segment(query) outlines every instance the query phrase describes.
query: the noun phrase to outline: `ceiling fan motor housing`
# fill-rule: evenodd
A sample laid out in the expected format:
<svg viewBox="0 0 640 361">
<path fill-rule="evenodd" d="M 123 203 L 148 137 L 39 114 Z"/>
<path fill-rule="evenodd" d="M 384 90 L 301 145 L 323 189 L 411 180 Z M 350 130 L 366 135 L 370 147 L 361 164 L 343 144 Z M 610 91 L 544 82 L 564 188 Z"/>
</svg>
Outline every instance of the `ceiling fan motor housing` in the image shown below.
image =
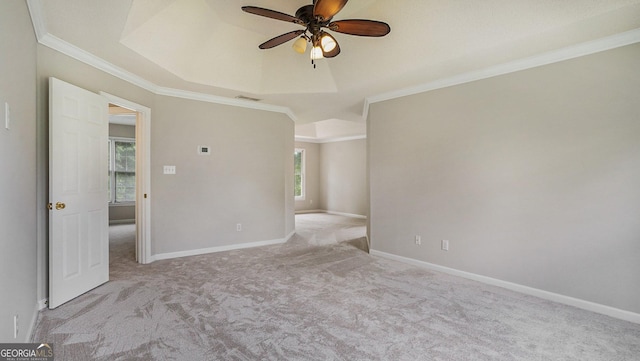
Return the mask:
<svg viewBox="0 0 640 361">
<path fill-rule="evenodd" d="M 314 5 L 307 5 L 298 9 L 295 14 L 295 17 L 301 20 L 306 24 L 310 24 L 314 17 L 313 12 Z"/>
</svg>

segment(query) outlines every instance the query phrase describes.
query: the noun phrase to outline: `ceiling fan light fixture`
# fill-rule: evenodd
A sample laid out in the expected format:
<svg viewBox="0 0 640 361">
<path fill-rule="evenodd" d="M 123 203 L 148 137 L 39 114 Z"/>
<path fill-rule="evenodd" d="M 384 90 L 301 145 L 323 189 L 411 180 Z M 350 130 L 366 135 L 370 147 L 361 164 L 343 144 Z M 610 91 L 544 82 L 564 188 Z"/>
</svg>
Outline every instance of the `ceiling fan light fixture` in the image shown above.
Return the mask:
<svg viewBox="0 0 640 361">
<path fill-rule="evenodd" d="M 310 56 L 311 60 L 315 60 L 322 59 L 323 57 L 323 51 L 321 47 L 319 46 L 314 46 L 311 51 L 310 54 Z"/>
<path fill-rule="evenodd" d="M 337 44 L 334 38 L 330 35 L 326 33 L 322 36 L 320 42 L 323 52 L 330 52 L 335 49 L 335 48 Z"/>
<path fill-rule="evenodd" d="M 387 35 L 391 30 L 388 24 L 377 20 L 359 19 L 351 19 L 332 21 L 333 17 L 345 6 L 348 0 L 313 0 L 311 4 L 300 7 L 293 16 L 277 11 L 254 6 L 242 6 L 241 8 L 244 12 L 268 18 L 301 25 L 304 29 L 292 31 L 277 36 L 259 45 L 259 49 L 270 49 L 292 40 L 296 39 L 292 47 L 296 52 L 302 54 L 306 52 L 308 41 L 311 45 L 310 57 L 312 65 L 316 68 L 314 61 L 323 58 L 330 59 L 335 57 L 341 53 L 341 48 L 337 40 L 329 33 L 322 30 L 326 29 L 343 34 L 368 37 L 381 37 Z"/>
<path fill-rule="evenodd" d="M 307 40 L 303 37 L 299 37 L 293 44 L 292 47 L 294 50 L 295 51 L 300 54 L 304 54 L 306 51 L 307 44 Z"/>
</svg>

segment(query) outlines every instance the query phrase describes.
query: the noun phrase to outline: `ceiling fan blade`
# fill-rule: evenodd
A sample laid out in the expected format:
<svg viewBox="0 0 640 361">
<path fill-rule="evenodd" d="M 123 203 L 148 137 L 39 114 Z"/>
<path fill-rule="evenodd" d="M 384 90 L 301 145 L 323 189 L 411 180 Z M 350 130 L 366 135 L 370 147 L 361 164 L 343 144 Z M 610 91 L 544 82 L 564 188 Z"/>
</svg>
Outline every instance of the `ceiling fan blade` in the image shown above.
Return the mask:
<svg viewBox="0 0 640 361">
<path fill-rule="evenodd" d="M 259 45 L 259 49 L 269 49 L 282 44 L 295 38 L 299 36 L 305 32 L 305 30 L 297 30 L 290 32 L 286 33 L 273 38 Z"/>
<path fill-rule="evenodd" d="M 333 22 L 327 25 L 330 30 L 351 35 L 375 37 L 381 37 L 387 35 L 390 31 L 390 26 L 384 22 L 369 20 L 352 19 L 350 20 L 341 20 Z"/>
<path fill-rule="evenodd" d="M 330 51 L 324 51 L 323 49 L 323 57 L 326 58 L 332 58 L 337 56 L 340 52 L 340 47 L 337 41 L 333 36 L 326 32 L 323 32 L 324 36 L 329 36 L 335 43 L 335 47 Z"/>
<path fill-rule="evenodd" d="M 316 0 L 314 5 L 313 14 L 315 16 L 320 16 L 322 19 L 322 21 L 328 21 L 344 7 L 348 0 Z"/>
<path fill-rule="evenodd" d="M 287 14 L 272 10 L 262 8 L 253 6 L 243 6 L 242 10 L 249 13 L 270 18 L 283 21 L 290 22 L 302 25 L 304 25 L 304 22 L 297 18 L 293 16 Z"/>
</svg>

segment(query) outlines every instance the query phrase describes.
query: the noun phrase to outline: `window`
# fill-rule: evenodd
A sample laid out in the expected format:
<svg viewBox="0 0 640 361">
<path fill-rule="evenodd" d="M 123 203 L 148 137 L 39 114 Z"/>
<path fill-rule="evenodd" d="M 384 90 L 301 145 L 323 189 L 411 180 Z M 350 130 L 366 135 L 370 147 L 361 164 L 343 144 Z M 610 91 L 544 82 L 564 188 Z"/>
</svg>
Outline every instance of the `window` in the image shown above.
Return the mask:
<svg viewBox="0 0 640 361">
<path fill-rule="evenodd" d="M 305 153 L 304 149 L 295 149 L 294 156 L 294 178 L 295 200 L 305 200 Z"/>
<path fill-rule="evenodd" d="M 110 203 L 114 204 L 123 203 L 130 203 L 135 202 L 135 140 L 124 138 L 109 138 L 109 195 Z"/>
</svg>

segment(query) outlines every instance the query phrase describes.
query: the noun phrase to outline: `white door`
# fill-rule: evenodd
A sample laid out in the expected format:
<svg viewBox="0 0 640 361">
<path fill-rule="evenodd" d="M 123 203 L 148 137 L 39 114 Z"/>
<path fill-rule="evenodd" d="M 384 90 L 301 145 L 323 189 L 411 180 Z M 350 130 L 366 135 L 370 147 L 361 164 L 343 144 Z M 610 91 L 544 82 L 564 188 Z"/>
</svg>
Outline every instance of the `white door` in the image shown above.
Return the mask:
<svg viewBox="0 0 640 361">
<path fill-rule="evenodd" d="M 54 308 L 108 281 L 109 274 L 108 233 L 108 101 L 103 97 L 54 78 L 49 78 L 49 85 L 49 152 L 49 200 L 49 308 Z"/>
</svg>

